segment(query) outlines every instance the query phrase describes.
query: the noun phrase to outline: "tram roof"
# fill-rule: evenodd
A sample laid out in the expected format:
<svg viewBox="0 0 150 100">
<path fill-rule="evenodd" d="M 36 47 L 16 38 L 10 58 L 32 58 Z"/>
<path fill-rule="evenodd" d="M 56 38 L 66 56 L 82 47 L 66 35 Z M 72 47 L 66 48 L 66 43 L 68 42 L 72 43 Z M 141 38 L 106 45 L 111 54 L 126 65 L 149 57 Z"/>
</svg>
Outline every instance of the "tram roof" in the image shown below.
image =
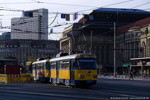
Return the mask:
<svg viewBox="0 0 150 100">
<path fill-rule="evenodd" d="M 86 55 L 84 56 L 88 55 L 86 56 L 91 55 L 93 55 L 93 59 L 95 56 L 92 54 L 72 54 L 74 55 L 69 55 L 61 57 L 55 58 L 50 59 L 50 61 L 65 60 L 70 59 L 78 58 L 79 55 Z"/>
<path fill-rule="evenodd" d="M 48 59 L 44 59 L 46 60 L 36 61 L 31 64 L 33 64 L 42 63 L 47 62 L 50 60 Z"/>
</svg>

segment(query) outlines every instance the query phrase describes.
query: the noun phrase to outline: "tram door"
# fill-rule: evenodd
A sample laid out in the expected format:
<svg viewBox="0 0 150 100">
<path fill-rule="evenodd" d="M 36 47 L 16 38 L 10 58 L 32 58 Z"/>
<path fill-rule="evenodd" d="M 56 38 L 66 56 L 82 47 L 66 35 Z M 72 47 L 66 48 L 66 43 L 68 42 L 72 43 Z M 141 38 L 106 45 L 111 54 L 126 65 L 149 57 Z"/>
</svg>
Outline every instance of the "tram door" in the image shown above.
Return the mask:
<svg viewBox="0 0 150 100">
<path fill-rule="evenodd" d="M 71 60 L 70 61 L 70 79 L 73 80 L 74 80 L 74 72 L 75 60 L 73 59 Z"/>
<path fill-rule="evenodd" d="M 35 79 L 33 80 L 37 80 L 38 78 L 37 79 L 38 75 L 37 68 L 37 64 L 35 64 Z"/>
<path fill-rule="evenodd" d="M 59 73 L 60 61 L 57 61 L 56 64 L 56 83 L 59 83 Z"/>
</svg>

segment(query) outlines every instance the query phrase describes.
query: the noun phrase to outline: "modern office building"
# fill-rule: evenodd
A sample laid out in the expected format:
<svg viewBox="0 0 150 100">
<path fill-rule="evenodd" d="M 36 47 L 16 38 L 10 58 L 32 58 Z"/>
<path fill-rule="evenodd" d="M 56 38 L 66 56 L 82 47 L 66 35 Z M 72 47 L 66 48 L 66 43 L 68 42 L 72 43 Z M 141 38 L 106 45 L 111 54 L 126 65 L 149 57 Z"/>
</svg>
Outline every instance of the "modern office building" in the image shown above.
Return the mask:
<svg viewBox="0 0 150 100">
<path fill-rule="evenodd" d="M 34 10 L 26 11 L 22 12 L 23 17 L 16 18 L 12 18 L 11 21 L 11 39 L 23 39 L 40 40 L 48 40 L 48 9 L 36 9 L 38 10 Z"/>
<path fill-rule="evenodd" d="M 59 41 L 47 40 L 31 40 L 23 39 L 25 40 L 19 39 L 13 39 L 11 40 L 0 40 L 0 59 L 9 58 L 16 58 L 18 62 L 19 66 L 21 64 L 25 65 L 26 62 L 30 60 L 28 59 L 35 59 L 47 57 L 52 58 L 56 56 L 59 52 Z"/>
</svg>

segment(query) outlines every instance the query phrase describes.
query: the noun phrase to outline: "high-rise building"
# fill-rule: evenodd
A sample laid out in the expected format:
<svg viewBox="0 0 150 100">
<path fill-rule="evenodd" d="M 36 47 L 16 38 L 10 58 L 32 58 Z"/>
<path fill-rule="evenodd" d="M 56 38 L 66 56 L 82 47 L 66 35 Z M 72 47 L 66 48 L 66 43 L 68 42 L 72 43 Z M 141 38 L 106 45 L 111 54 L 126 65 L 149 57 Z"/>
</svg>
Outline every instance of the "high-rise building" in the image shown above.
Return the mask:
<svg viewBox="0 0 150 100">
<path fill-rule="evenodd" d="M 35 10 L 25 11 L 22 13 L 23 17 L 17 18 L 12 18 L 11 21 L 11 39 L 25 39 L 40 40 L 48 40 L 48 9 L 39 9 Z"/>
</svg>

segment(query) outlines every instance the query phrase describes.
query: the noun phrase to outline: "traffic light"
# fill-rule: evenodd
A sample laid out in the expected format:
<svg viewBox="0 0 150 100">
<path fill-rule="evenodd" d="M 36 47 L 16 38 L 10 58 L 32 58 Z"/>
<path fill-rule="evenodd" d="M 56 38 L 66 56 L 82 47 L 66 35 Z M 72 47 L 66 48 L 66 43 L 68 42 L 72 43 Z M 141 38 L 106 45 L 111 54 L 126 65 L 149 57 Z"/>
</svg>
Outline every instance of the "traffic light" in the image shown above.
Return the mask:
<svg viewBox="0 0 150 100">
<path fill-rule="evenodd" d="M 143 50 L 142 46 L 141 48 L 140 46 L 140 52 L 144 51 Z"/>
<path fill-rule="evenodd" d="M 124 49 L 122 45 L 120 48 L 120 52 L 123 52 L 123 48 Z"/>
</svg>

